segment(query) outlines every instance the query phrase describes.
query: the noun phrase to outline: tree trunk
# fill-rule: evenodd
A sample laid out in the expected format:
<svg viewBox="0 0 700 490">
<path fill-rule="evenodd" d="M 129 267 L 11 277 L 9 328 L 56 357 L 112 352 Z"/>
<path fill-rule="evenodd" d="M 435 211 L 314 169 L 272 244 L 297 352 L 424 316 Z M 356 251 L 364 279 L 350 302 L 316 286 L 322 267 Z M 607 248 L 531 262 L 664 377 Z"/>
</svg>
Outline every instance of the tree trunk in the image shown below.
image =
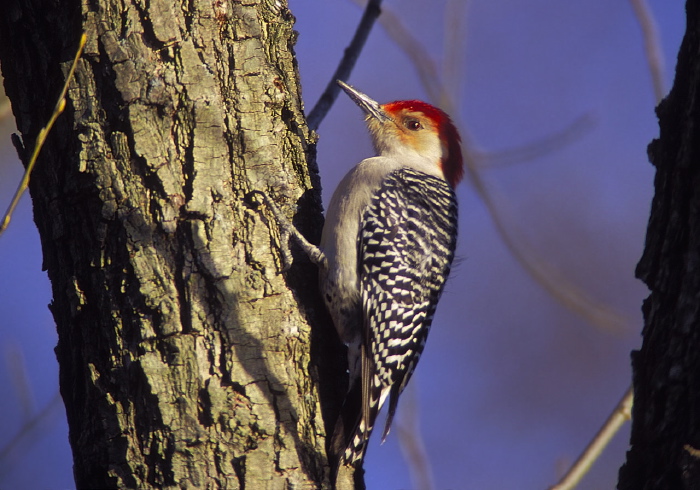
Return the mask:
<svg viewBox="0 0 700 490">
<path fill-rule="evenodd" d="M 635 396 L 630 450 L 625 465 L 621 468 L 618 489 L 700 489 L 700 268 L 700 128 L 700 8 L 697 0 L 688 0 L 687 5 L 687 31 L 679 52 L 675 83 L 671 92 L 658 108 L 661 136 L 649 146 L 650 159 L 656 168 L 655 190 L 644 253 L 637 270 L 637 276 L 652 290 L 643 307 L 645 321 L 642 349 L 633 354 L 634 386 Z"/>
<path fill-rule="evenodd" d="M 313 242 L 318 236 L 322 219 L 313 134 L 306 129 L 293 50 L 293 18 L 284 1 L 145 2 L 9 0 L 0 16 L 0 61 L 19 130 L 27 152 L 51 113 L 83 31 L 89 38 L 67 97 L 67 107 L 49 136 L 32 178 L 30 190 L 53 294 L 52 311 L 57 325 L 61 391 L 68 417 L 76 483 L 79 488 L 316 488 L 328 485 L 324 421 L 321 414 L 321 397 L 326 419 L 331 420 L 342 395 L 342 383 L 320 382 L 343 376 L 336 361 L 339 346 L 316 292 L 316 269 L 303 259 L 282 276 L 276 224 L 246 206 L 244 196 L 253 188 L 269 193 L 286 212 Z"/>
</svg>

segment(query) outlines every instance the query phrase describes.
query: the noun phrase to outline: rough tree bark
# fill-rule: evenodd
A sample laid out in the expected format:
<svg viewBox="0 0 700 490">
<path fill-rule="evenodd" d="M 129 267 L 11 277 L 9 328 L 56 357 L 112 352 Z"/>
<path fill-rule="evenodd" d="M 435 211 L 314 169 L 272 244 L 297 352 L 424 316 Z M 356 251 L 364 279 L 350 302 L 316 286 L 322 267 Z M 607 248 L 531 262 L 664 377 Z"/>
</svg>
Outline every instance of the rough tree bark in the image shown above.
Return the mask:
<svg viewBox="0 0 700 490">
<path fill-rule="evenodd" d="M 698 0 L 687 0 L 687 30 L 679 52 L 674 85 L 669 95 L 657 108 L 661 135 L 649 147 L 650 158 L 656 169 L 655 190 L 644 253 L 637 270 L 637 275 L 652 290 L 643 307 L 645 321 L 642 348 L 633 354 L 634 388 L 635 396 L 630 450 L 620 473 L 618 489 L 700 489 L 700 96 L 700 6 Z"/>
<path fill-rule="evenodd" d="M 71 1 L 10 0 L 0 16 L 0 64 L 24 146 L 29 149 L 50 114 L 83 31 L 89 39 L 67 97 L 68 106 L 49 137 L 32 178 L 30 191 L 53 295 L 51 307 L 57 326 L 61 392 L 66 406 L 78 488 L 318 488 L 329 484 L 319 386 L 331 414 L 342 391 L 342 383 L 319 383 L 319 376 L 342 376 L 330 357 L 310 354 L 313 342 L 317 352 L 338 352 L 332 337 L 308 325 L 328 322 L 316 294 L 316 268 L 302 261 L 282 276 L 275 225 L 245 205 L 244 196 L 254 188 L 270 193 L 312 240 L 317 238 L 322 220 L 313 135 L 306 129 L 294 56 L 293 18 L 284 1 Z"/>
</svg>

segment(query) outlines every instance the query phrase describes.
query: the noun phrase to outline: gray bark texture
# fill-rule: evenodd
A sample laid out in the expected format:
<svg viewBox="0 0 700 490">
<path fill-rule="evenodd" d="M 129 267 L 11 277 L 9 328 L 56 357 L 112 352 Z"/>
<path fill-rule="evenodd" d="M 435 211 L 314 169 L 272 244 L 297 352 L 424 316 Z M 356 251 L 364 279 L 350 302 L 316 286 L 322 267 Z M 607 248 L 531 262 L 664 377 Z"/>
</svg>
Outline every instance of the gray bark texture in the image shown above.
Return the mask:
<svg viewBox="0 0 700 490">
<path fill-rule="evenodd" d="M 17 144 L 22 160 L 51 113 L 83 31 L 89 39 L 67 96 L 67 108 L 50 134 L 32 178 L 30 190 L 44 257 L 53 292 L 52 310 L 57 326 L 61 393 L 65 402 L 77 488 L 175 488 L 280 489 L 329 487 L 324 418 L 332 420 L 343 392 L 340 348 L 317 294 L 316 269 L 301 256 L 289 272 L 282 275 L 277 227 L 266 210 L 250 209 L 244 196 L 254 188 L 268 193 L 311 241 L 317 241 L 322 223 L 319 180 L 315 161 L 315 135 L 306 129 L 294 56 L 294 19 L 283 0 L 210 1 L 8 0 L 0 13 L 0 61 L 6 86 L 23 144 Z"/>
<path fill-rule="evenodd" d="M 679 52 L 674 87 L 658 108 L 660 135 L 649 147 L 650 160 L 656 168 L 655 189 L 644 254 L 637 268 L 637 276 L 647 284 L 651 292 L 643 307 L 644 319 L 643 344 L 639 351 L 633 353 L 634 401 L 632 422 L 631 445 L 625 465 L 621 467 L 618 488 L 626 490 L 659 489 L 700 489 L 700 92 L 700 6 L 698 0 L 687 0 L 687 30 Z"/>
</svg>

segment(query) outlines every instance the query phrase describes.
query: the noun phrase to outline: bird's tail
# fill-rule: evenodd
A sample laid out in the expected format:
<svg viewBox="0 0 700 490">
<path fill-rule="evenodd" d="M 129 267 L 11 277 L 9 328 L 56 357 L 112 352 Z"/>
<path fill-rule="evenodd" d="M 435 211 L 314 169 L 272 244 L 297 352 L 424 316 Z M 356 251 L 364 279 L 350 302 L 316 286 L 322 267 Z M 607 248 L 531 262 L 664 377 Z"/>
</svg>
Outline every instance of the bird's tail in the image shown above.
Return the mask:
<svg viewBox="0 0 700 490">
<path fill-rule="evenodd" d="M 354 465 L 363 458 L 366 448 L 366 443 L 363 436 L 364 431 L 359 430 L 362 425 L 362 401 L 361 384 L 358 379 L 347 393 L 339 415 L 336 422 L 329 450 L 331 468 L 337 473 L 338 468 L 344 464 Z"/>
<path fill-rule="evenodd" d="M 341 464 L 357 466 L 364 458 L 375 421 L 382 404 L 382 387 L 379 378 L 375 375 L 367 375 L 372 372 L 370 359 L 362 355 L 363 374 L 360 378 L 356 378 L 346 397 L 340 414 L 336 422 L 330 448 L 331 466 L 337 472 Z"/>
</svg>

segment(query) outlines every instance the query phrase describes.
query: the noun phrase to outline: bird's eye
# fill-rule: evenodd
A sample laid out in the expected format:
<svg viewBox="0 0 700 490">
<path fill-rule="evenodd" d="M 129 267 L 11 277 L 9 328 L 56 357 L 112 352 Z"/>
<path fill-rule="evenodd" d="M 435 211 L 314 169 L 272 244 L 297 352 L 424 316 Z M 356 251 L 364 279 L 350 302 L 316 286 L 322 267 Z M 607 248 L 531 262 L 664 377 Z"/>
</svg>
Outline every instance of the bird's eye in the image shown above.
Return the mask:
<svg viewBox="0 0 700 490">
<path fill-rule="evenodd" d="M 405 122 L 406 127 L 411 130 L 413 131 L 417 131 L 423 128 L 423 127 L 419 121 L 415 119 L 407 119 Z"/>
</svg>

